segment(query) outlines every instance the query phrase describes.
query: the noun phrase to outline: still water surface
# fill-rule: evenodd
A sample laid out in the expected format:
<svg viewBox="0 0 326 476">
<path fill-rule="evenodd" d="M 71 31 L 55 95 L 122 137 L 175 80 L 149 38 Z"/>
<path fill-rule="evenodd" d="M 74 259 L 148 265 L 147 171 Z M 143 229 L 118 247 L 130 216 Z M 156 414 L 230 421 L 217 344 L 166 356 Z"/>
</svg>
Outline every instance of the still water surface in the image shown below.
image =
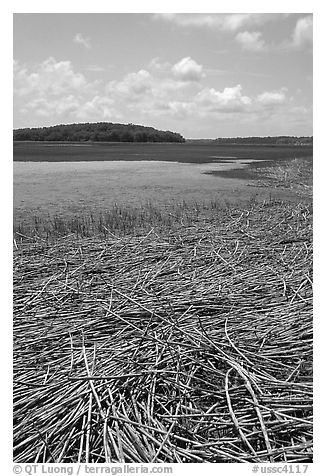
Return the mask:
<svg viewBox="0 0 326 476">
<path fill-rule="evenodd" d="M 145 202 L 151 201 L 157 204 L 176 201 L 189 200 L 195 200 L 200 201 L 214 199 L 224 201 L 236 201 L 238 192 L 250 196 L 252 192 L 243 180 L 224 178 L 208 174 L 207 172 L 245 167 L 248 160 L 222 160 L 217 163 L 194 164 L 158 161 L 115 161 L 105 162 L 101 161 L 83 162 L 14 162 L 14 205 L 15 213 L 19 215 L 27 211 L 35 211 L 45 213 L 57 213 L 76 212 L 86 209 L 105 209 L 110 207 L 114 204 L 137 206 Z"/>
</svg>

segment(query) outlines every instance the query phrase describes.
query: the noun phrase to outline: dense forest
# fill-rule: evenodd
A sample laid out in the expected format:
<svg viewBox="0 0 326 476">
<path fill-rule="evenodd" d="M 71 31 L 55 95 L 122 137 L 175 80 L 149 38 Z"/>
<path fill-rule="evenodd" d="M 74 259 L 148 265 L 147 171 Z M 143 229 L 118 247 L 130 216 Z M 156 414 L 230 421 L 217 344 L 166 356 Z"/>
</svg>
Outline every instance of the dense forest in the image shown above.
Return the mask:
<svg viewBox="0 0 326 476">
<path fill-rule="evenodd" d="M 222 138 L 218 138 L 214 141 L 220 144 L 244 144 L 267 145 L 306 145 L 313 146 L 313 137 L 303 136 L 305 137 L 287 136 L 276 136 L 272 137 L 268 136 L 266 137 L 244 137 Z"/>
<path fill-rule="evenodd" d="M 115 123 L 102 122 L 98 123 L 86 123 L 80 124 L 58 125 L 49 127 L 17 129 L 13 131 L 13 137 L 14 141 L 54 141 L 83 142 L 87 141 L 102 142 L 185 142 L 185 139 L 179 134 L 174 132 L 157 130 L 156 128 L 132 124 L 121 124 Z"/>
</svg>

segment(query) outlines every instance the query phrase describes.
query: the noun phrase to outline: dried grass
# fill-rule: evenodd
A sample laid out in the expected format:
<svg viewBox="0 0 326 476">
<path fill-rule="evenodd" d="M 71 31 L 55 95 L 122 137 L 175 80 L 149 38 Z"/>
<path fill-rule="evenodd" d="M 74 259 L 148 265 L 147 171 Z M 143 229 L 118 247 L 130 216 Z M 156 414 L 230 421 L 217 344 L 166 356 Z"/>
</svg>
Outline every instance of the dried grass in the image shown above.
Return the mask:
<svg viewBox="0 0 326 476">
<path fill-rule="evenodd" d="M 253 167 L 251 171 L 253 174 L 257 176 L 257 180 L 253 181 L 252 185 L 256 187 L 268 187 L 281 188 L 295 191 L 295 193 L 303 198 L 308 198 L 312 199 L 313 193 L 313 165 L 312 158 L 299 158 L 283 163 L 278 166 L 274 164 L 269 167 L 264 166 L 263 168 Z M 259 178 L 262 174 L 263 178 Z"/>
<path fill-rule="evenodd" d="M 115 236 L 79 238 L 72 234 L 51 242 L 46 240 L 16 241 L 14 299 L 14 458 L 16 462 L 249 462 L 269 461 L 312 462 L 312 209 L 306 204 L 289 205 L 274 203 L 253 204 L 246 209 L 229 208 L 198 219 L 193 225 L 180 224 L 171 231 L 159 232 L 154 229 L 142 236 Z"/>
</svg>

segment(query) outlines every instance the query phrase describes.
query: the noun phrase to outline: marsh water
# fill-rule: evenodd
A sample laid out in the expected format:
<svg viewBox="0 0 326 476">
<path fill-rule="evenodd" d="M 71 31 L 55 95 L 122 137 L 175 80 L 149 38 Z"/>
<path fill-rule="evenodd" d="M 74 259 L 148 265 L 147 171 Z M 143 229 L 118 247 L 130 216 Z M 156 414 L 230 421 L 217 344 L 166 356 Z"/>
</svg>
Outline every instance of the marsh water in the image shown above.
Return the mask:
<svg viewBox="0 0 326 476">
<path fill-rule="evenodd" d="M 233 164 L 192 164 L 146 161 L 122 161 L 96 162 L 14 162 L 14 207 L 17 212 L 25 209 L 46 212 L 52 212 L 77 211 L 78 209 L 99 208 L 105 209 L 115 204 L 136 206 L 146 202 L 162 203 L 169 201 L 196 200 L 201 201 L 218 197 L 223 201 L 234 197 L 237 189 L 245 187 L 241 180 L 218 177 L 206 172 L 229 169 Z"/>
<path fill-rule="evenodd" d="M 117 203 L 119 205 L 138 206 L 149 201 L 157 204 L 171 202 L 217 200 L 222 203 L 227 202 L 236 202 L 249 199 L 257 193 L 254 186 L 248 186 L 248 179 L 219 177 L 218 173 L 233 169 L 243 170 L 254 160 L 271 160 L 270 151 L 266 154 L 261 147 L 259 157 L 244 147 L 242 157 L 238 150 L 207 147 L 192 147 L 185 149 L 182 144 L 170 147 L 157 145 L 155 150 L 152 145 L 144 146 L 124 145 L 120 147 L 96 147 L 49 144 L 19 144 L 14 153 L 14 194 L 13 198 L 15 217 L 22 216 L 26 213 L 56 214 L 77 213 L 85 210 L 106 209 Z M 75 150 L 81 150 L 72 162 Z M 273 150 L 273 155 L 277 158 L 277 151 Z M 186 162 L 187 154 L 190 161 Z M 166 156 L 161 152 L 165 150 Z"/>
</svg>

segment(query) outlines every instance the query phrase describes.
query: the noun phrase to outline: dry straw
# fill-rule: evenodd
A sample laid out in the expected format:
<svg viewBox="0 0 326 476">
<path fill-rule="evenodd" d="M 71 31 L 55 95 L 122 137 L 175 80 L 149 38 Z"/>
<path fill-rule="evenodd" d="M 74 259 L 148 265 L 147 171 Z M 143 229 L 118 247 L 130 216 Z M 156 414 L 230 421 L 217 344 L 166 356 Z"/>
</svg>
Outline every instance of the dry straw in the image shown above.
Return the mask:
<svg viewBox="0 0 326 476">
<path fill-rule="evenodd" d="M 16 462 L 199 462 L 312 462 L 312 282 L 311 206 L 303 204 L 262 203 L 240 210 L 233 208 L 199 219 L 191 226 L 181 224 L 170 233 L 153 231 L 142 236 L 116 236 L 81 238 L 70 235 L 52 242 L 16 240 L 15 255 L 14 324 L 14 458 Z"/>
</svg>

